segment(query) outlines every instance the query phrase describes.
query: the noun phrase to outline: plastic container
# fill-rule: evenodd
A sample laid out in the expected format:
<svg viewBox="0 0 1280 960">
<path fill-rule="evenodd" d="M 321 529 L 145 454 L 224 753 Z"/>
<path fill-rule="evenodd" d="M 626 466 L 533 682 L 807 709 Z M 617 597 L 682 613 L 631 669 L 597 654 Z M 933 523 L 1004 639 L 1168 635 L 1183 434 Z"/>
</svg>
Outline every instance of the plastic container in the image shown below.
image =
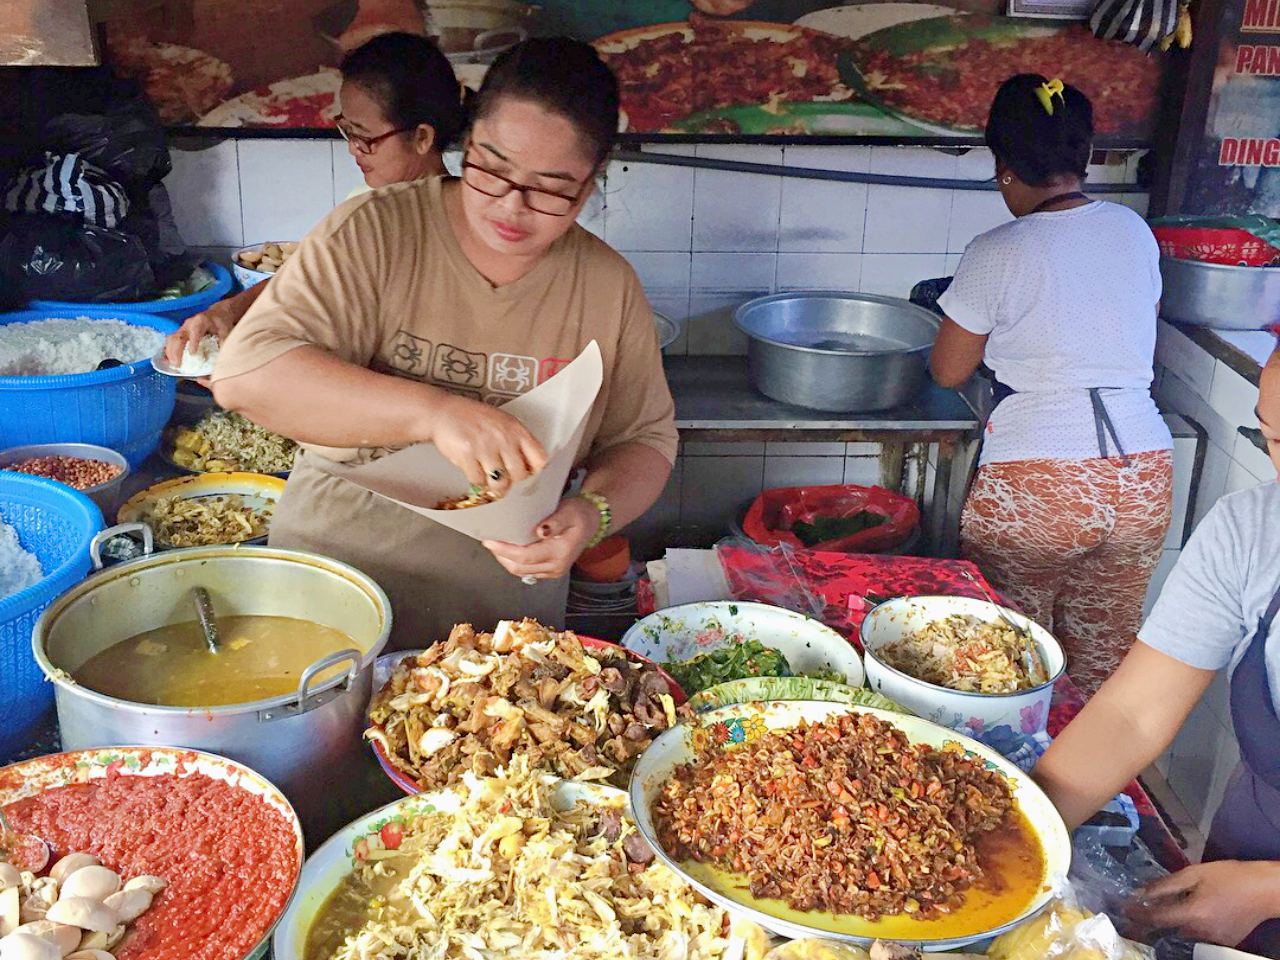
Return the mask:
<svg viewBox="0 0 1280 960">
<path fill-rule="evenodd" d="M 16 377 L 0 377 L 0 449 L 23 445 L 61 442 L 90 443 L 123 453 L 134 470 L 159 446 L 162 431 L 174 409 L 176 380 L 156 373 L 149 357 L 120 367 L 72 375 Z M 153 328 L 167 335 L 177 330 L 178 323 L 160 316 L 100 306 L 79 306 L 66 309 L 30 310 L 0 314 L 0 325 L 54 318 L 119 319 L 131 324 Z"/>
<path fill-rule="evenodd" d="M 200 266 L 212 273 L 215 279 L 213 285 L 202 291 L 184 297 L 108 304 L 100 303 L 83 303 L 63 301 L 33 301 L 28 304 L 27 310 L 53 311 L 77 310 L 82 312 L 87 308 L 109 308 L 116 317 L 123 313 L 156 315 L 180 323 L 189 317 L 201 312 L 233 291 L 232 274 L 224 267 L 212 261 L 203 261 Z"/>
<path fill-rule="evenodd" d="M 247 289 L 267 280 L 274 276 L 274 273 L 258 270 L 244 265 L 239 262 L 239 254 L 247 252 L 256 252 L 269 243 L 274 243 L 278 244 L 288 242 L 279 240 L 268 240 L 241 248 L 232 256 L 232 272 L 241 289 Z"/>
<path fill-rule="evenodd" d="M 32 632 L 41 613 L 55 598 L 84 578 L 90 569 L 89 542 L 104 527 L 102 512 L 87 496 L 52 480 L 8 472 L 0 472 L 0 519 L 15 529 L 22 547 L 35 555 L 46 576 L 37 584 L 8 597 L 0 598 L 0 761 L 27 743 L 53 700 L 53 686 L 46 681 L 32 654 Z"/>
<path fill-rule="evenodd" d="M 31 458 L 61 456 L 100 461 L 119 466 L 122 472 L 106 482 L 80 491 L 96 503 L 106 519 L 114 516 L 120 501 L 121 487 L 131 471 L 127 459 L 116 451 L 98 445 L 73 443 L 60 443 L 23 446 L 0 451 L 0 471 Z"/>
</svg>

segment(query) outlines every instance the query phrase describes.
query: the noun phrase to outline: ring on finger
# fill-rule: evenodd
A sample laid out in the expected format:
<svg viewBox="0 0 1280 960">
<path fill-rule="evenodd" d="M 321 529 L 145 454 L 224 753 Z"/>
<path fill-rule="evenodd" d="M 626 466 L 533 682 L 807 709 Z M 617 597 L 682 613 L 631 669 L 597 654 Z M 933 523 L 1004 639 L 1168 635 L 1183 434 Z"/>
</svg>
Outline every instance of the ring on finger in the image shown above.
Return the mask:
<svg viewBox="0 0 1280 960">
<path fill-rule="evenodd" d="M 538 577 L 532 574 L 527 574 L 520 577 L 522 583 L 528 586 L 536 585 L 539 581 Z"/>
<path fill-rule="evenodd" d="M 501 468 L 496 468 L 489 470 L 487 475 L 490 480 L 494 482 L 499 482 L 505 477 L 505 471 Z"/>
</svg>

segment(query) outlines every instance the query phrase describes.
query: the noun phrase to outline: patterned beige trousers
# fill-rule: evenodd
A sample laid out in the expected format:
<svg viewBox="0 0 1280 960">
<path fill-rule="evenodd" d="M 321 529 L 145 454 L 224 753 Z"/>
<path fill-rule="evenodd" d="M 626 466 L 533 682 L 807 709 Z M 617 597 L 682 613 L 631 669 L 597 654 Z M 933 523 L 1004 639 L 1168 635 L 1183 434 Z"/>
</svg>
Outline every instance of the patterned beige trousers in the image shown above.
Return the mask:
<svg viewBox="0 0 1280 960">
<path fill-rule="evenodd" d="M 1117 666 L 1136 639 L 1150 577 L 1159 560 L 1171 518 L 1172 458 L 1168 450 L 1131 455 L 1128 468 L 1117 457 L 1080 460 L 1027 460 L 990 464 L 979 469 L 961 516 L 961 553 L 977 564 L 997 591 L 1060 639 L 1066 651 L 1068 672 L 1087 697 L 1092 695 Z"/>
</svg>

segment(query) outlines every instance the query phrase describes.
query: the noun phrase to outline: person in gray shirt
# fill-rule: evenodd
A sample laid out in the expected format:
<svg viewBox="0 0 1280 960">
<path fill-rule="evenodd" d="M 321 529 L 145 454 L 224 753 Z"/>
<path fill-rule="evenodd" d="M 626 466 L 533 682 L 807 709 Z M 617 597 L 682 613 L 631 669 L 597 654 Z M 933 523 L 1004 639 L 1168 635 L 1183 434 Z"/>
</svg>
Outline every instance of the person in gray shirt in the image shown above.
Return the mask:
<svg viewBox="0 0 1280 960">
<path fill-rule="evenodd" d="M 1124 663 L 1038 762 L 1034 775 L 1073 829 L 1084 821 L 1166 750 L 1220 669 L 1229 671 L 1231 714 L 1242 757 L 1214 819 L 1202 861 L 1147 888 L 1131 910 L 1134 917 L 1157 929 L 1175 929 L 1186 936 L 1280 958 L 1280 483 L 1272 482 L 1223 497 L 1196 528 Z M 1280 353 L 1277 349 L 1263 371 L 1257 413 L 1273 464 L 1280 475 Z"/>
</svg>

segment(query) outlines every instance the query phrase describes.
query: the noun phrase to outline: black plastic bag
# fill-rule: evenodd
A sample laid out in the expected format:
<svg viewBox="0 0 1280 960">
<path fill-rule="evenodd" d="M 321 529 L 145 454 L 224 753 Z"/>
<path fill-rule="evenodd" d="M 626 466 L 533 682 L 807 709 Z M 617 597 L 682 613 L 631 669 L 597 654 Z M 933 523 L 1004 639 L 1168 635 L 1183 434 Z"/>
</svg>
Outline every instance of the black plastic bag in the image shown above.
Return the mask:
<svg viewBox="0 0 1280 960">
<path fill-rule="evenodd" d="M 105 171 L 127 187 L 146 189 L 162 180 L 173 168 L 163 127 L 155 108 L 143 95 L 111 101 L 102 113 L 66 113 L 53 117 L 43 127 L 42 138 L 47 148 L 56 152 L 78 153 L 84 160 Z"/>
<path fill-rule="evenodd" d="M 75 217 L 44 215 L 10 216 L 0 239 L 0 286 L 9 302 L 42 299 L 87 302 L 125 302 L 151 298 L 157 288 L 146 248 L 136 236 L 119 231 L 92 226 Z"/>
</svg>

